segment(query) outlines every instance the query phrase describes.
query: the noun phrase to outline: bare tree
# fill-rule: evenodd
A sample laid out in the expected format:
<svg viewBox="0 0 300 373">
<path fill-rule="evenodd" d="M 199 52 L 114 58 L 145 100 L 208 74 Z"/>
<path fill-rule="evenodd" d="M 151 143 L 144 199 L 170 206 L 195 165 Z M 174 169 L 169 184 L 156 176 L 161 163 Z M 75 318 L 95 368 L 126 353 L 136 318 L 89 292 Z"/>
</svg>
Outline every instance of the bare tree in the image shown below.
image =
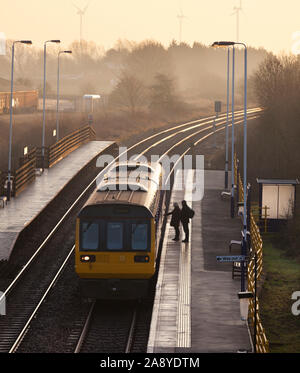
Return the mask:
<svg viewBox="0 0 300 373">
<path fill-rule="evenodd" d="M 146 91 L 145 87 L 140 80 L 139 80 L 134 76 L 126 72 L 123 72 L 122 76 L 110 96 L 110 102 L 118 107 L 123 110 L 129 111 L 132 116 L 136 114 L 138 107 L 145 105 Z"/>
</svg>

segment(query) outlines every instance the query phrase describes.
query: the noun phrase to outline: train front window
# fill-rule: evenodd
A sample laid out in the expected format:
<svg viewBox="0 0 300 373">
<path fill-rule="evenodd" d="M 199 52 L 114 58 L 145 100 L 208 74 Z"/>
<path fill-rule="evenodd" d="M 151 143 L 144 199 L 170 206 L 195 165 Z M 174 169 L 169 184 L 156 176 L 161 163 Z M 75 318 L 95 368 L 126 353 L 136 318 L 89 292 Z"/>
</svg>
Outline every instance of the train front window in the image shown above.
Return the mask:
<svg viewBox="0 0 300 373">
<path fill-rule="evenodd" d="M 132 250 L 147 250 L 148 246 L 148 224 L 144 223 L 138 224 L 140 223 L 136 224 L 132 224 L 131 227 L 131 246 Z"/>
<path fill-rule="evenodd" d="M 107 223 L 107 249 L 110 250 L 122 250 L 123 248 L 123 238 L 124 232 L 123 234 L 124 228 L 124 224 L 120 222 L 111 222 Z"/>
<path fill-rule="evenodd" d="M 82 224 L 81 237 L 81 245 L 83 250 L 98 250 L 99 244 L 99 224 L 97 223 L 87 222 L 83 222 Z"/>
</svg>

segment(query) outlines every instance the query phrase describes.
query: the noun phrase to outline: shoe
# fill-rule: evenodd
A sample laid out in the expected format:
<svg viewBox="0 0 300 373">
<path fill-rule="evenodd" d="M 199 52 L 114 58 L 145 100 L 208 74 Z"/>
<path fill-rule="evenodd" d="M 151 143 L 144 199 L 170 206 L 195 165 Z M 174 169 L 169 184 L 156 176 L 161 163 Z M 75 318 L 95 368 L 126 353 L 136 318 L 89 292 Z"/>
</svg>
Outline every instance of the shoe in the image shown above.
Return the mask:
<svg viewBox="0 0 300 373">
<path fill-rule="evenodd" d="M 188 240 L 183 240 L 182 242 L 186 243 L 190 242 Z"/>
<path fill-rule="evenodd" d="M 171 240 L 175 241 L 179 241 L 179 238 L 176 238 L 176 237 Z"/>
</svg>

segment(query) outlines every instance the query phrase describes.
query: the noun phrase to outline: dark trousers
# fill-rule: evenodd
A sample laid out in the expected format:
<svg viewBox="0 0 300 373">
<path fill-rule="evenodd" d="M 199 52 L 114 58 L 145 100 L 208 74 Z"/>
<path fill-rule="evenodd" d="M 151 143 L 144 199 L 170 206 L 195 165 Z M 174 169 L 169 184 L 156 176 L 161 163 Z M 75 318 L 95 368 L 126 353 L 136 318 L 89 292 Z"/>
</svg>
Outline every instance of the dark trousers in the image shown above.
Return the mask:
<svg viewBox="0 0 300 373">
<path fill-rule="evenodd" d="M 185 234 L 185 240 L 188 241 L 189 239 L 189 223 L 187 222 L 182 222 L 183 229 Z"/>
<path fill-rule="evenodd" d="M 179 239 L 180 233 L 179 226 L 174 226 L 175 232 L 175 239 Z"/>
</svg>

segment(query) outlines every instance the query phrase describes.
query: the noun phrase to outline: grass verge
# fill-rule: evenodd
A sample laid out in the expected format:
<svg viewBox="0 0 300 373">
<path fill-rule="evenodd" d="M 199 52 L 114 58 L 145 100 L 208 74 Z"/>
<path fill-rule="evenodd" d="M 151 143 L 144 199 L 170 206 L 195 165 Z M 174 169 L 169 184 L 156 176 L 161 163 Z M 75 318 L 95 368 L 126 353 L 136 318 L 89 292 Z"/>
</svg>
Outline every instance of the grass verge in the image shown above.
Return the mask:
<svg viewBox="0 0 300 373">
<path fill-rule="evenodd" d="M 291 310 L 292 304 L 296 301 L 291 299 L 292 293 L 296 291 L 300 291 L 300 263 L 295 260 L 285 256 L 283 251 L 275 247 L 270 237 L 263 237 L 264 241 L 264 267 L 265 279 L 260 296 L 260 313 L 265 331 L 270 344 L 270 353 L 300 353 L 300 316 L 294 316 Z"/>
</svg>

